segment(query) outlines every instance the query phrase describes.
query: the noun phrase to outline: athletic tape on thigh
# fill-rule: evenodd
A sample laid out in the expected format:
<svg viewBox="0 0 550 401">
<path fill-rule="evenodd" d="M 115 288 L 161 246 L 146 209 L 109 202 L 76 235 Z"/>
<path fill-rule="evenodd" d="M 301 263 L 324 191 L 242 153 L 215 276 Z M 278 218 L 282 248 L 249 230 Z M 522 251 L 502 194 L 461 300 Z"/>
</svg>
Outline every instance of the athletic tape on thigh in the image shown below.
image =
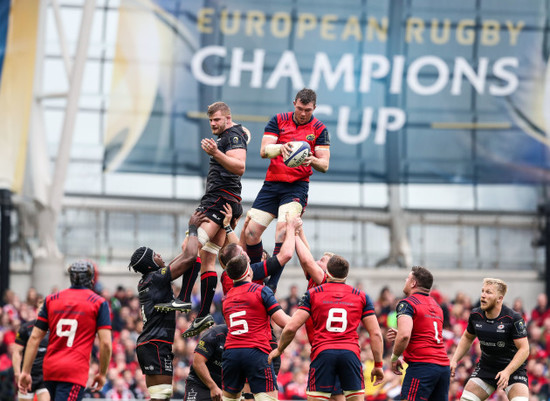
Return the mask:
<svg viewBox="0 0 550 401">
<path fill-rule="evenodd" d="M 203 246 L 210 240 L 209 236 L 205 230 L 203 228 L 199 227 L 198 226 L 197 233 L 198 239 L 201 245 Z"/>
<path fill-rule="evenodd" d="M 154 385 L 147 388 L 149 393 L 151 397 L 151 399 L 169 399 L 172 395 L 172 385 L 170 384 L 161 384 L 157 385 Z"/>
<path fill-rule="evenodd" d="M 41 388 L 37 390 L 36 389 L 36 394 L 38 395 L 43 393 L 47 393 L 48 392 L 47 388 Z"/>
<path fill-rule="evenodd" d="M 240 401 L 240 398 L 233 398 L 225 396 L 222 395 L 222 401 Z"/>
<path fill-rule="evenodd" d="M 310 397 L 320 400 L 329 400 L 331 396 L 331 393 L 314 391 L 305 391 L 309 398 Z"/>
<path fill-rule="evenodd" d="M 469 379 L 482 389 L 489 395 L 493 394 L 493 393 L 496 389 L 492 386 L 481 379 L 476 377 L 476 378 Z"/>
<path fill-rule="evenodd" d="M 18 392 L 18 397 L 19 399 L 32 400 L 34 397 L 34 393 L 28 392 L 27 394 L 23 394 L 20 392 Z"/>
<path fill-rule="evenodd" d="M 217 256 L 221 248 L 220 246 L 210 241 L 208 241 L 202 248 L 202 250 L 208 252 Z"/>
<path fill-rule="evenodd" d="M 365 392 L 364 390 L 359 390 L 349 391 L 349 390 L 343 392 L 346 399 L 350 397 L 357 396 L 364 396 Z"/>
<path fill-rule="evenodd" d="M 257 209 L 253 208 L 248 211 L 247 216 L 248 216 L 252 219 L 251 220 L 265 227 L 269 226 L 269 225 L 273 220 L 275 217 L 271 214 L 267 212 Z"/>
<path fill-rule="evenodd" d="M 290 218 L 301 215 L 303 209 L 302 205 L 298 202 L 290 202 L 279 206 L 278 213 L 278 222 L 286 222 L 286 212 L 287 214 L 287 211 Z"/>
<path fill-rule="evenodd" d="M 511 399 L 509 400 L 512 401 L 528 401 L 528 397 L 522 396 L 517 396 Z"/>
<path fill-rule="evenodd" d="M 481 399 L 479 397 L 472 393 L 468 391 L 463 391 L 460 401 L 481 401 Z"/>
</svg>

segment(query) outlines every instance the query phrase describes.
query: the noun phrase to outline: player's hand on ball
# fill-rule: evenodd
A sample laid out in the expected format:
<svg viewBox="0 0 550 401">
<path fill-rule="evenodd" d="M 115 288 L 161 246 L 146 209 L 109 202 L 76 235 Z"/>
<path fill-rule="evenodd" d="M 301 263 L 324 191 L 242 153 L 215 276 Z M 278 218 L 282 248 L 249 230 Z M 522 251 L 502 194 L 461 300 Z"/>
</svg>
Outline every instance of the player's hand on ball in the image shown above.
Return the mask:
<svg viewBox="0 0 550 401">
<path fill-rule="evenodd" d="M 289 142 L 282 145 L 284 146 L 281 147 L 281 151 L 283 158 L 284 159 L 288 158 L 288 157 L 292 150 L 292 146 Z"/>
</svg>

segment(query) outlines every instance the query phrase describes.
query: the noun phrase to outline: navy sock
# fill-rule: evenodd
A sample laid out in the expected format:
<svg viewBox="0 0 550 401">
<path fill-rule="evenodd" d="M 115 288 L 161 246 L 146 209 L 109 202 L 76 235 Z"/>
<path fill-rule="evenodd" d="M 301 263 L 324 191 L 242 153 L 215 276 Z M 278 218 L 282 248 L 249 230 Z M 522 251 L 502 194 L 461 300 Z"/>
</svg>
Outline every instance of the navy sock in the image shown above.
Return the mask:
<svg viewBox="0 0 550 401">
<path fill-rule="evenodd" d="M 269 287 L 275 292 L 283 270 L 284 268 L 284 264 L 278 271 L 273 273 L 268 280 L 266 284 Z M 277 242 L 276 244 L 275 242 L 275 247 L 273 252 L 273 256 L 276 256 L 280 251 L 282 244 L 282 242 Z"/>
<path fill-rule="evenodd" d="M 247 253 L 250 259 L 250 263 L 252 264 L 260 262 L 262 257 L 263 251 L 263 245 L 261 240 L 258 244 L 252 245 L 247 245 Z"/>
</svg>

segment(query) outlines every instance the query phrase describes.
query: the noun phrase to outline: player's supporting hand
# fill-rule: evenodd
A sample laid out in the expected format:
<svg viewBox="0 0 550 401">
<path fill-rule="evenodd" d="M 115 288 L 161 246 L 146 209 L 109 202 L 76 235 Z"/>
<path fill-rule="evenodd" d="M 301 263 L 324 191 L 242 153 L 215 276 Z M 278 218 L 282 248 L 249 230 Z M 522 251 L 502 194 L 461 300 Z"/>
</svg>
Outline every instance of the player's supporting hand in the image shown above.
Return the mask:
<svg viewBox="0 0 550 401">
<path fill-rule="evenodd" d="M 274 359 L 280 356 L 281 356 L 281 352 L 277 348 L 272 351 L 271 352 L 268 357 L 268 363 L 271 364 L 273 360 Z"/>
<path fill-rule="evenodd" d="M 99 373 L 97 373 L 94 378 L 91 387 L 90 387 L 93 392 L 96 392 L 101 391 L 106 381 L 106 376 Z"/>
<path fill-rule="evenodd" d="M 510 373 L 505 369 L 499 372 L 498 372 L 495 378 L 497 381 L 497 387 L 504 390 L 508 385 L 509 381 Z"/>
<path fill-rule="evenodd" d="M 201 211 L 195 211 L 191 216 L 188 224 L 190 225 L 194 225 L 195 227 L 199 227 L 202 223 L 206 221 L 207 219 L 206 215 Z"/>
<path fill-rule="evenodd" d="M 214 401 L 222 401 L 222 395 L 223 395 L 222 391 L 218 386 L 214 386 L 214 388 L 211 388 L 210 391 L 211 400 Z"/>
<path fill-rule="evenodd" d="M 20 375 L 19 379 L 18 384 L 19 391 L 23 394 L 27 394 L 27 393 L 31 388 L 32 382 L 32 378 L 30 374 L 29 373 L 21 372 Z"/>
<path fill-rule="evenodd" d="M 387 340 L 388 340 L 391 342 L 395 341 L 395 339 L 397 335 L 397 330 L 394 328 L 389 328 L 386 335 Z"/>
<path fill-rule="evenodd" d="M 227 203 L 225 203 L 222 208 L 221 212 L 224 216 L 223 223 L 223 227 L 229 226 L 231 222 L 232 216 L 232 210 L 231 206 Z"/>
<path fill-rule="evenodd" d="M 453 379 L 455 377 L 455 373 L 457 365 L 457 362 L 453 359 L 451 359 L 450 364 L 450 375 Z"/>
<path fill-rule="evenodd" d="M 213 156 L 217 150 L 218 150 L 217 145 L 215 140 L 211 138 L 205 138 L 201 140 L 201 147 L 208 155 Z"/>
<path fill-rule="evenodd" d="M 384 379 L 384 375 L 383 368 L 381 367 L 375 367 L 371 372 L 371 377 L 370 379 L 372 383 L 374 380 L 374 386 L 375 386 L 381 383 Z"/>
<path fill-rule="evenodd" d="M 403 366 L 402 361 L 400 358 L 393 362 L 392 363 L 392 372 L 396 375 L 401 375 L 403 374 L 402 369 L 403 371 Z"/>
</svg>

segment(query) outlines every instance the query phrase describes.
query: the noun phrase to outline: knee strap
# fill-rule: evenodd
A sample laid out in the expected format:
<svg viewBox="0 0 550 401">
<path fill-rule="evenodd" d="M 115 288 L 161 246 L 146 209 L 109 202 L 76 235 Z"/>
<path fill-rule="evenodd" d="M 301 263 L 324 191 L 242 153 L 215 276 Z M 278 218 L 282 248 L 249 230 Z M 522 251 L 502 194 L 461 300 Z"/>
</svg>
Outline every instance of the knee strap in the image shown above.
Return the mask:
<svg viewBox="0 0 550 401">
<path fill-rule="evenodd" d="M 172 385 L 170 384 L 158 384 L 160 385 L 156 385 L 148 387 L 148 391 L 151 397 L 151 399 L 169 399 L 172 395 Z"/>
<path fill-rule="evenodd" d="M 481 401 L 481 399 L 479 397 L 472 393 L 468 391 L 463 391 L 460 401 Z"/>
<path fill-rule="evenodd" d="M 286 215 L 288 211 L 288 217 L 290 218 L 301 215 L 303 208 L 301 204 L 299 202 L 295 202 L 293 201 L 279 206 L 278 213 L 278 222 L 286 222 Z"/>
<path fill-rule="evenodd" d="M 253 208 L 248 211 L 247 216 L 249 216 L 251 220 L 265 227 L 268 227 L 275 217 L 271 214 L 267 212 L 257 209 Z"/>
<path fill-rule="evenodd" d="M 202 248 L 203 251 L 208 252 L 217 256 L 221 248 L 220 246 L 210 241 L 208 241 Z"/>
<path fill-rule="evenodd" d="M 264 392 L 260 393 L 254 394 L 255 401 L 276 401 L 279 399 L 276 397 L 274 397 Z"/>
</svg>

